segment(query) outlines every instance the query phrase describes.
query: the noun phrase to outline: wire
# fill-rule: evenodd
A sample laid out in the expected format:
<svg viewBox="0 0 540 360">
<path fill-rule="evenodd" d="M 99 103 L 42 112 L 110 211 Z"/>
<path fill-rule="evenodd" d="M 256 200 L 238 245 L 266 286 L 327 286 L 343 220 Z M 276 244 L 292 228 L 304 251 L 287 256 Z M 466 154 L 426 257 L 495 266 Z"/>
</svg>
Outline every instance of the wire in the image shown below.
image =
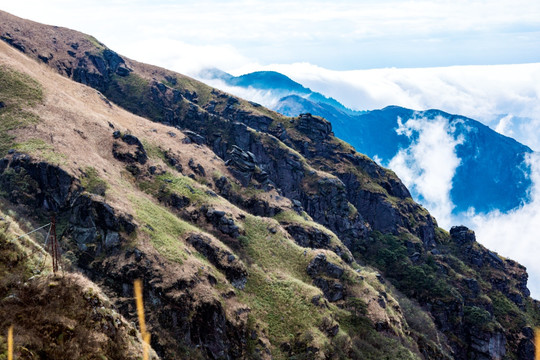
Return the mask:
<svg viewBox="0 0 540 360">
<path fill-rule="evenodd" d="M 15 240 L 17 240 L 23 237 L 33 233 L 46 227 L 52 224 L 50 223 L 47 224 L 43 226 L 33 230 L 27 233 L 16 238 Z"/>
</svg>

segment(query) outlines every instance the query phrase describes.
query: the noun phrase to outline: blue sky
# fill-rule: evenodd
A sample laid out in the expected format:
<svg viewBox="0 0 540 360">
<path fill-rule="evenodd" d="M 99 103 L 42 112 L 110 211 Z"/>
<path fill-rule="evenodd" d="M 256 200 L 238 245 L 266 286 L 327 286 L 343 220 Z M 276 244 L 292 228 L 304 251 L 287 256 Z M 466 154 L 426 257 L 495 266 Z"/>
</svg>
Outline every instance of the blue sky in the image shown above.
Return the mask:
<svg viewBox="0 0 540 360">
<path fill-rule="evenodd" d="M 94 35 L 110 47 L 127 56 L 189 73 L 199 66 L 217 66 L 231 72 L 246 65 L 305 62 L 332 70 L 347 70 L 392 67 L 427 67 L 457 65 L 527 63 L 540 61 L 540 2 L 536 0 L 401 1 L 391 0 L 357 1 L 238 1 L 113 1 L 24 0 L 5 2 L 0 8 L 19 16 L 42 22 L 74 28 Z"/>
</svg>

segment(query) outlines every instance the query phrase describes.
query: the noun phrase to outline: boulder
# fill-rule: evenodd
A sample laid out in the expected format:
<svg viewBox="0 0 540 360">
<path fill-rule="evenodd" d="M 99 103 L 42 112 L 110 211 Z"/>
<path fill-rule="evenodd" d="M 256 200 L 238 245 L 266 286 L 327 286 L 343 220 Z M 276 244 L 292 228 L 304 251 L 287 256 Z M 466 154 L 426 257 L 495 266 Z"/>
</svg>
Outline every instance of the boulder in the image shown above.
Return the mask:
<svg viewBox="0 0 540 360">
<path fill-rule="evenodd" d="M 121 136 L 122 143 L 115 141 L 113 145 L 112 151 L 113 155 L 117 160 L 131 164 L 136 163 L 143 164 L 143 165 L 147 162 L 148 158 L 147 154 L 142 144 L 138 138 L 133 135 L 129 134 L 125 134 Z M 118 138 L 118 132 L 116 130 L 113 134 L 114 139 Z"/>
</svg>

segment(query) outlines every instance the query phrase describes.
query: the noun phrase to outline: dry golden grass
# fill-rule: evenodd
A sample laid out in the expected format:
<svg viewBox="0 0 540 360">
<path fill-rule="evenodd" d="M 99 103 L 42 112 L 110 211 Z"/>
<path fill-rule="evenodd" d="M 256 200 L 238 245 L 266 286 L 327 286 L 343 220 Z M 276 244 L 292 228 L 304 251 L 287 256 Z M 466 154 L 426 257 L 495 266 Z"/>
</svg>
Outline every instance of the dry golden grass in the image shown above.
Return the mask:
<svg viewBox="0 0 540 360">
<path fill-rule="evenodd" d="M 101 94 L 92 88 L 76 83 L 54 72 L 45 65 L 36 62 L 12 48 L 4 42 L 0 42 L 0 64 L 30 76 L 43 86 L 44 102 L 35 109 L 40 118 L 40 122 L 34 126 L 14 132 L 17 142 L 24 142 L 33 139 L 41 139 L 54 153 L 63 155 L 62 167 L 77 177 L 82 174 L 82 170 L 90 164 L 95 168 L 100 178 L 104 179 L 110 186 L 107 201 L 116 208 L 128 212 L 133 212 L 130 202 L 126 200 L 130 192 L 139 192 L 132 186 L 126 186 L 130 180 L 124 169 L 124 165 L 113 158 L 112 151 L 113 138 L 111 133 L 116 129 L 124 133 L 130 133 L 163 150 L 170 150 L 181 155 L 180 160 L 185 170 L 189 168 L 187 162 L 191 159 L 205 167 L 208 178 L 208 183 L 212 182 L 210 174 L 216 173 L 229 174 L 221 159 L 217 158 L 213 152 L 204 146 L 183 143 L 184 135 L 176 129 L 141 118 L 107 102 Z M 149 161 L 166 168 L 160 159 Z M 175 133 L 177 137 L 170 137 L 169 132 Z"/>
<path fill-rule="evenodd" d="M 536 329 L 535 332 L 535 358 L 536 360 L 540 360 L 540 329 Z"/>
</svg>

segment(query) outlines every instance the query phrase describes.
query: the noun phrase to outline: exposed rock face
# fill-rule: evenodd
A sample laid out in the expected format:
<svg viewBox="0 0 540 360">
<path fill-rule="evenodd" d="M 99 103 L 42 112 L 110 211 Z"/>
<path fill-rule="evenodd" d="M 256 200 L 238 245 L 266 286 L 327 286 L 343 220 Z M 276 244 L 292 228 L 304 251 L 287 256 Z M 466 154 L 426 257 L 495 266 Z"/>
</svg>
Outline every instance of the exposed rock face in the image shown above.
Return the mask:
<svg viewBox="0 0 540 360">
<path fill-rule="evenodd" d="M 226 215 L 224 211 L 221 211 L 209 208 L 204 207 L 201 209 L 205 216 L 214 226 L 217 229 L 224 234 L 228 235 L 234 238 L 239 237 L 239 228 L 231 217 Z"/>
<path fill-rule="evenodd" d="M 473 231 L 464 226 L 455 226 L 450 229 L 450 234 L 452 238 L 457 244 L 461 246 L 474 243 L 476 240 L 475 235 Z"/>
<path fill-rule="evenodd" d="M 45 163 L 35 163 L 26 155 L 15 153 L 9 158 L 0 159 L 0 183 L 3 189 L 8 190 L 10 201 L 32 207 L 37 212 L 41 212 L 43 216 L 49 213 L 55 213 L 68 219 L 68 227 L 64 230 L 76 240 L 76 246 L 81 255 L 80 261 L 84 263 L 107 249 L 118 247 L 122 240 L 120 233 L 132 233 L 137 227 L 132 221 L 131 217 L 117 213 L 107 204 L 81 193 L 81 189 L 76 180 L 63 170 L 55 166 Z M 20 193 L 22 182 L 25 183 L 25 193 Z"/>
<path fill-rule="evenodd" d="M 470 359 L 479 360 L 498 360 L 503 359 L 506 352 L 506 339 L 503 333 L 498 333 L 492 334 L 490 333 L 476 333 L 471 335 L 471 355 Z"/>
<path fill-rule="evenodd" d="M 187 130 L 183 130 L 184 135 L 186 135 L 188 140 L 191 142 L 201 145 L 206 144 L 206 138 L 192 131 Z"/>
<path fill-rule="evenodd" d="M 225 164 L 233 166 L 239 179 L 245 187 L 247 185 L 252 177 L 255 170 L 257 161 L 254 154 L 248 151 L 245 151 L 235 145 L 233 145 L 229 155 L 230 155 L 230 159 Z"/>
<path fill-rule="evenodd" d="M 57 167 L 44 162 L 36 163 L 26 154 L 15 153 L 9 158 L 0 159 L 0 183 L 2 191 L 6 193 L 9 200 L 14 203 L 20 203 L 37 208 L 55 212 L 66 209 L 76 196 L 72 178 L 63 170 Z"/>
<path fill-rule="evenodd" d="M 313 279 L 314 284 L 322 290 L 328 301 L 333 302 L 343 299 L 345 290 L 343 284 L 338 280 L 342 278 L 344 273 L 344 269 L 328 261 L 327 260 L 325 254 L 318 254 L 310 263 L 307 268 L 307 272 Z"/>
<path fill-rule="evenodd" d="M 132 293 L 132 284 L 134 279 L 144 279 L 144 297 L 152 300 L 147 302 L 149 323 L 159 325 L 161 329 L 160 337 L 152 336 L 152 346 L 165 358 L 174 358 L 176 354 L 183 354 L 182 345 L 200 349 L 203 356 L 210 359 L 237 359 L 243 357 L 247 335 L 247 316 L 249 309 L 238 309 L 238 316 L 230 321 L 217 297 L 197 295 L 210 292 L 208 280 L 196 276 L 182 275 L 181 267 L 170 264 L 166 265 L 154 254 L 135 249 L 135 250 L 106 259 L 101 269 L 93 273 L 97 277 L 101 271 L 108 274 L 111 279 L 109 286 L 116 294 L 121 294 L 118 305 L 121 311 L 126 312 L 133 306 L 130 297 Z M 170 277 L 171 271 L 179 275 Z"/>
<path fill-rule="evenodd" d="M 526 286 L 528 278 L 525 268 L 521 265 L 512 260 L 507 259 L 503 259 L 493 252 L 486 249 L 475 246 L 476 240 L 474 232 L 464 226 L 452 227 L 450 232 L 452 240 L 459 246 L 462 256 L 469 262 L 479 268 L 488 267 L 499 271 L 492 274 L 489 280 L 493 288 L 500 291 L 517 305 L 520 306 L 524 297 L 530 296 L 530 292 Z M 510 287 L 515 287 L 520 293 L 514 293 L 510 292 Z"/>
<path fill-rule="evenodd" d="M 315 141 L 319 141 L 323 140 L 329 136 L 333 135 L 332 130 L 331 123 L 319 117 L 313 117 L 311 114 L 307 113 L 305 114 L 301 114 L 298 119 L 297 129 L 302 132 L 306 134 L 309 138 Z"/>
<path fill-rule="evenodd" d="M 207 175 L 206 174 L 205 170 L 202 166 L 202 165 L 198 163 L 196 164 L 193 159 L 190 159 L 188 163 L 188 165 L 193 172 L 198 175 L 203 177 Z"/>
<path fill-rule="evenodd" d="M 344 273 L 344 269 L 330 262 L 326 259 L 326 255 L 322 254 L 318 254 L 310 263 L 308 266 L 307 271 L 308 274 L 313 277 L 317 276 L 321 274 L 337 279 L 341 278 Z"/>
<path fill-rule="evenodd" d="M 248 274 L 245 266 L 240 259 L 236 258 L 231 252 L 223 249 L 208 237 L 201 234 L 193 234 L 188 237 L 187 241 L 192 245 L 212 263 L 219 269 L 224 271 L 225 275 L 232 285 L 239 289 L 244 289 L 247 279 Z"/>
</svg>

